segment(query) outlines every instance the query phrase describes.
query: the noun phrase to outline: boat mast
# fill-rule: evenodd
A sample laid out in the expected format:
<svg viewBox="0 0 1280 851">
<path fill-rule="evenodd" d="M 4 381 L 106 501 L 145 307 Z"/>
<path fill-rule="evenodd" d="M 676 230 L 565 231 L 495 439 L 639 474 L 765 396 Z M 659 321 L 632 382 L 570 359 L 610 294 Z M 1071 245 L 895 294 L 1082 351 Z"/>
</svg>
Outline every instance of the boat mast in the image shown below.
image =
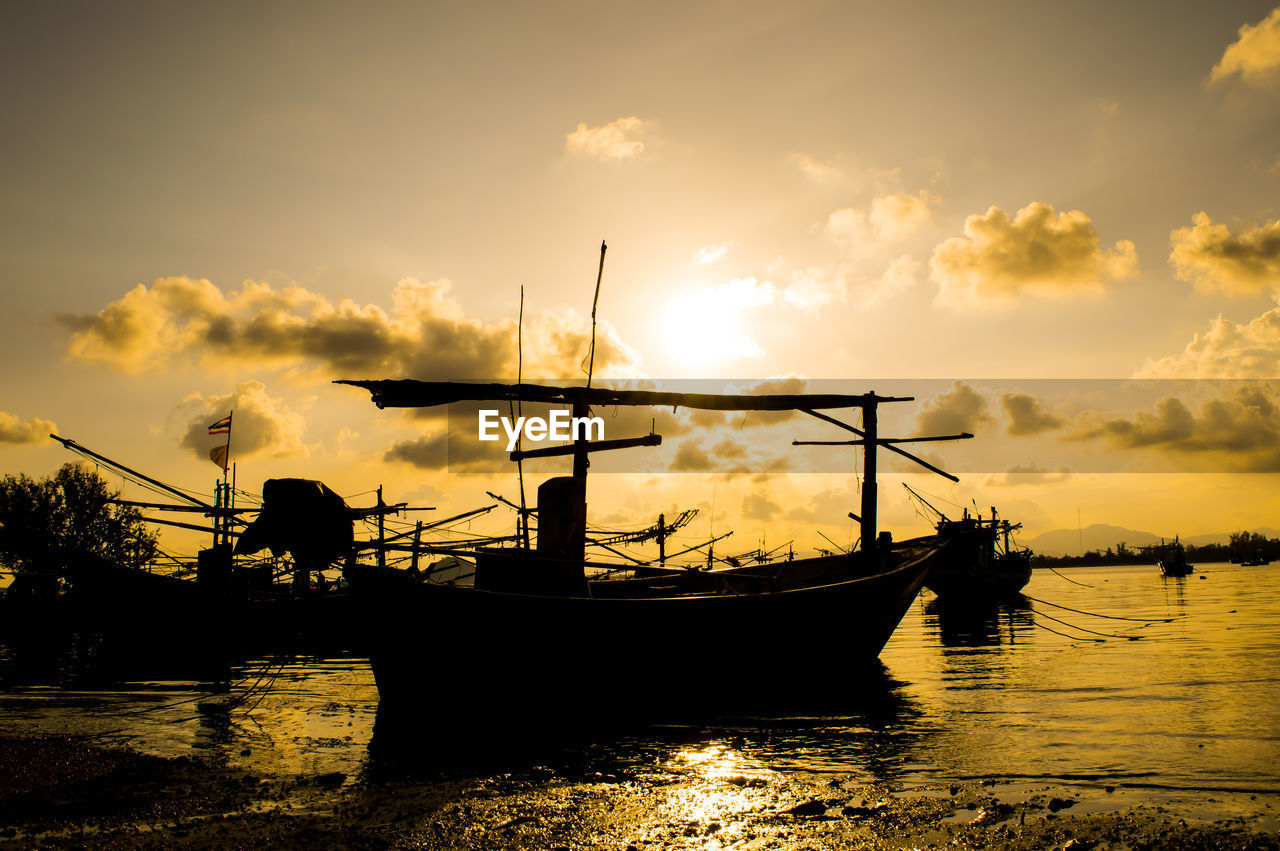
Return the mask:
<svg viewBox="0 0 1280 851">
<path fill-rule="evenodd" d="M 861 504 L 860 531 L 863 551 L 874 555 L 877 544 L 877 451 L 878 441 L 877 405 L 874 390 L 870 392 L 871 400 L 863 406 L 864 476 Z"/>
</svg>

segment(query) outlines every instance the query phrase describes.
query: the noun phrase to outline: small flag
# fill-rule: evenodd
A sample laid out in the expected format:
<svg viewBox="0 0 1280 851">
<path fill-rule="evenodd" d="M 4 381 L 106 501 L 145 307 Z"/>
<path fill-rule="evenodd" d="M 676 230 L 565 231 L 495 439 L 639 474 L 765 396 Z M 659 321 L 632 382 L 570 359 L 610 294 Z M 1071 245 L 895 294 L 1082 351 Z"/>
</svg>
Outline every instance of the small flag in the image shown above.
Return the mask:
<svg viewBox="0 0 1280 851">
<path fill-rule="evenodd" d="M 221 434 L 229 434 L 231 429 L 231 414 L 208 426 L 208 432 L 210 435 Z"/>
<path fill-rule="evenodd" d="M 228 468 L 227 463 L 228 459 L 227 446 L 221 445 L 210 450 L 209 455 L 210 459 L 225 472 Z"/>
</svg>

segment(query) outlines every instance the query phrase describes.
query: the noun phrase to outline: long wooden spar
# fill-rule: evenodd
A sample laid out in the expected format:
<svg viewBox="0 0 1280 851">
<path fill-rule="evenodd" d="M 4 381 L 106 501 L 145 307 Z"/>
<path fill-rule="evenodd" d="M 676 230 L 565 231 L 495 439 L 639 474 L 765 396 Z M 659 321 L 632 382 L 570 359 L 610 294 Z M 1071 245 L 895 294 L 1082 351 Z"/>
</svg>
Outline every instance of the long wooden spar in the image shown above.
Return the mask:
<svg viewBox="0 0 1280 851">
<path fill-rule="evenodd" d="M 586 387 L 559 387 L 536 384 L 437 382 L 410 380 L 339 380 L 334 382 L 366 389 L 378 407 L 429 407 L 467 401 L 476 402 L 515 401 L 570 405 L 574 416 L 585 416 L 589 407 L 631 406 L 680 407 L 721 411 L 802 411 L 854 431 L 863 439 L 865 471 L 860 522 L 863 550 L 872 552 L 877 544 L 876 447 L 881 443 L 876 430 L 877 408 L 880 403 L 914 401 L 914 397 L 892 397 L 875 394 L 703 394 L 668 391 L 617 390 Z M 518 453 L 522 458 L 540 454 L 574 454 L 574 478 L 585 478 L 587 453 L 594 448 L 588 441 L 580 440 L 570 447 Z M 817 412 L 819 410 L 862 408 L 864 427 L 860 430 Z M 661 440 L 646 438 L 599 442 L 599 449 L 655 444 Z M 892 445 L 886 447 L 933 470 L 938 469 Z"/>
<path fill-rule="evenodd" d="M 913 401 L 915 397 L 886 397 L 872 393 L 856 395 L 836 394 L 712 394 L 577 387 L 556 387 L 547 385 L 417 381 L 413 380 L 339 380 L 334 383 L 360 387 L 369 391 L 377 407 L 428 407 L 464 401 L 518 401 L 553 404 L 579 404 L 602 407 L 623 406 L 679 407 L 724 411 L 772 411 L 866 407 L 885 402 Z"/>
</svg>

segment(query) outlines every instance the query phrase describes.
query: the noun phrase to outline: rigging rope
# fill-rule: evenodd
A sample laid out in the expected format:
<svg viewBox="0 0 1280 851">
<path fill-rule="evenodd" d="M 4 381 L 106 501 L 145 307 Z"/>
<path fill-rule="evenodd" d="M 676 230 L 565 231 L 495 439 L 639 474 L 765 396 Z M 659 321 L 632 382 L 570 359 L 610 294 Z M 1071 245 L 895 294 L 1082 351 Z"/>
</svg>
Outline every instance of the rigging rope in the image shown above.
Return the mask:
<svg viewBox="0 0 1280 851">
<path fill-rule="evenodd" d="M 1149 619 L 1107 615 L 1076 609 L 1036 598 L 1026 594 L 1022 594 L 1025 598 L 1036 602 L 1073 612 L 1089 616 L 1118 620 L 1133 621 L 1143 623 L 1164 623 L 1171 622 L 1184 615 L 1160 619 Z"/>
</svg>

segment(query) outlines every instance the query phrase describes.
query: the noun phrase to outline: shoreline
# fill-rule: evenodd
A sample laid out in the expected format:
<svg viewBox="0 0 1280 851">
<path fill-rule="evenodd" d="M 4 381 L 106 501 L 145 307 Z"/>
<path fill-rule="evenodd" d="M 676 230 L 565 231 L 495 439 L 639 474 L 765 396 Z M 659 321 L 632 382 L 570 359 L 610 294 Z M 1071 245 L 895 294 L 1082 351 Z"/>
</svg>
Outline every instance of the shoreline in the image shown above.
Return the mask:
<svg viewBox="0 0 1280 851">
<path fill-rule="evenodd" d="M 617 765 L 584 751 L 564 750 L 553 761 L 505 773 L 480 775 L 322 774 L 264 778 L 209 758 L 147 756 L 125 747 L 100 745 L 83 736 L 27 737 L 0 735 L 0 847 L 203 847 L 245 845 L 380 847 L 406 845 L 431 849 L 513 847 L 530 848 L 876 848 L 931 847 L 1009 849 L 1074 848 L 1280 849 L 1273 803 L 1258 800 L 1256 812 L 1209 821 L 1188 817 L 1169 807 L 1147 804 L 1102 811 L 1076 793 L 1048 786 L 1017 793 L 987 781 L 897 791 L 844 779 L 781 782 L 761 775 Z"/>
</svg>

